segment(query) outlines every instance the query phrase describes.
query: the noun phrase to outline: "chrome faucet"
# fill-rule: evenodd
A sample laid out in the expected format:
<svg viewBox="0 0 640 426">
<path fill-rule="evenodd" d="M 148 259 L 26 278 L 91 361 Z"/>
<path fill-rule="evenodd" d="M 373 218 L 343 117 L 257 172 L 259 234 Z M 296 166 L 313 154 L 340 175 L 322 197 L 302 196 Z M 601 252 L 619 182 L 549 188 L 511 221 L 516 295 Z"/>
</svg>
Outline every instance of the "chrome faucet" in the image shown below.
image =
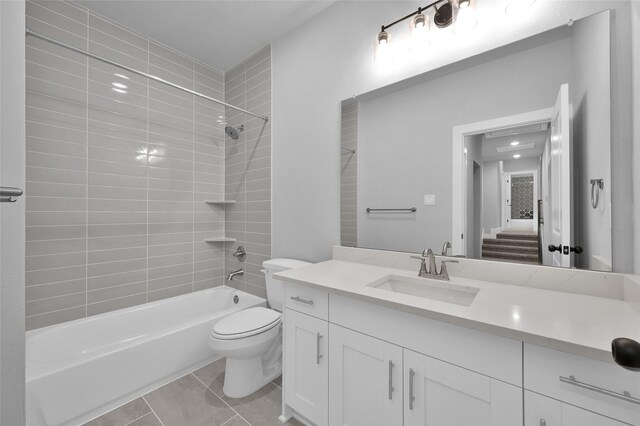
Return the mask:
<svg viewBox="0 0 640 426">
<path fill-rule="evenodd" d="M 423 277 L 442 280 L 448 281 L 450 279 L 446 265 L 446 263 L 458 263 L 458 260 L 442 260 L 441 264 L 440 273 L 438 271 L 434 254 L 431 249 L 428 249 L 423 252 L 421 256 L 411 256 L 411 258 L 417 259 L 421 260 L 421 263 L 418 275 L 419 277 Z M 426 263 L 427 259 L 429 262 L 429 266 L 427 267 Z"/>
<path fill-rule="evenodd" d="M 232 281 L 234 277 L 239 276 L 243 276 L 244 272 L 243 269 L 239 269 L 237 270 L 232 272 L 228 274 L 227 279 L 228 281 Z"/>
<path fill-rule="evenodd" d="M 421 277 L 433 277 L 438 275 L 437 268 L 433 251 L 431 249 L 427 249 L 423 251 L 422 256 L 411 256 L 411 258 L 417 259 L 421 260 L 421 264 L 420 269 L 418 275 Z M 427 268 L 426 261 L 429 260 L 429 265 Z"/>
<path fill-rule="evenodd" d="M 444 256 L 447 256 L 448 254 L 448 249 L 452 247 L 450 242 L 448 241 L 446 241 L 443 246 L 441 254 Z"/>
</svg>

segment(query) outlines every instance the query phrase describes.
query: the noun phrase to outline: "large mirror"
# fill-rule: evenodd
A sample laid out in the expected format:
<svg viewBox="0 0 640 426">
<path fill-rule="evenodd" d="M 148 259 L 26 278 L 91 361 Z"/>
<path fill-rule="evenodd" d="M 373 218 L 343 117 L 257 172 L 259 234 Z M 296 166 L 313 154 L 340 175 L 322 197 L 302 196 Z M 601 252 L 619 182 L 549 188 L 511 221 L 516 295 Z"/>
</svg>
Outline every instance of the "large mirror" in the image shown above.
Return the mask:
<svg viewBox="0 0 640 426">
<path fill-rule="evenodd" d="M 610 194 L 611 172 L 610 149 L 611 142 L 610 11 L 605 11 L 564 26 L 396 84 L 343 101 L 341 153 L 342 245 L 420 253 L 426 247 L 452 255 L 492 260 L 611 271 L 611 211 Z"/>
</svg>

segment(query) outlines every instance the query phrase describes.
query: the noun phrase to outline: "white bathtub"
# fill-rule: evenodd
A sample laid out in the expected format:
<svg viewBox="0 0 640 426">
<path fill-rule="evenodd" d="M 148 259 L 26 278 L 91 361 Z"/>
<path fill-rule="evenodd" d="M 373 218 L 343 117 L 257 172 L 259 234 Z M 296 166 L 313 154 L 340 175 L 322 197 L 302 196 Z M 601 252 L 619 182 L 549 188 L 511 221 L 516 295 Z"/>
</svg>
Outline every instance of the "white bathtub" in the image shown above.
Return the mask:
<svg viewBox="0 0 640 426">
<path fill-rule="evenodd" d="M 81 424 L 155 388 L 169 382 L 218 358 L 208 346 L 208 335 L 214 323 L 231 312 L 255 306 L 265 306 L 264 299 L 226 287 L 218 287 L 52 326 L 27 332 L 26 343 L 27 426 L 68 426 Z M 238 303 L 234 304 L 234 295 L 239 297 Z"/>
</svg>

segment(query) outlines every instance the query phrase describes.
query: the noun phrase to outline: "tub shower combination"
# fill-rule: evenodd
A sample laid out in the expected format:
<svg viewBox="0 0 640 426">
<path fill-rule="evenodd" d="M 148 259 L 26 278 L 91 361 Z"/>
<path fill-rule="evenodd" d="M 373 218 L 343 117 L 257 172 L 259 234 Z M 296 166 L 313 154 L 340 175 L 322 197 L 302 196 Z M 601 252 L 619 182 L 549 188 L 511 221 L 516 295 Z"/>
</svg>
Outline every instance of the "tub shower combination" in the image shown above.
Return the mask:
<svg viewBox="0 0 640 426">
<path fill-rule="evenodd" d="M 81 424 L 219 358 L 208 346 L 207 338 L 214 324 L 223 317 L 239 310 L 267 305 L 264 299 L 224 286 L 77 320 L 28 332 L 26 349 L 27 407 L 27 426 L 67 426 Z"/>
</svg>

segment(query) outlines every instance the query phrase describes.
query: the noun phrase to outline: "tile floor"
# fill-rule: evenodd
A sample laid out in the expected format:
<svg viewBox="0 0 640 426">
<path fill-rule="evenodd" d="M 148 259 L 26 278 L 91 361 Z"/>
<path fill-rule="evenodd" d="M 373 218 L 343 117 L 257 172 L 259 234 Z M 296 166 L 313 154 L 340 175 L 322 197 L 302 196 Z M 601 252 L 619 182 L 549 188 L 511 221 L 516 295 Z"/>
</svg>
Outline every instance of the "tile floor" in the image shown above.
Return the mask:
<svg viewBox="0 0 640 426">
<path fill-rule="evenodd" d="M 281 412 L 281 386 L 280 377 L 248 397 L 237 399 L 226 398 L 222 391 L 224 377 L 225 359 L 221 359 L 144 395 L 85 424 L 84 426 L 232 426 L 279 426 L 283 424 L 277 419 Z M 286 424 L 292 426 L 302 425 L 293 418 Z"/>
</svg>

